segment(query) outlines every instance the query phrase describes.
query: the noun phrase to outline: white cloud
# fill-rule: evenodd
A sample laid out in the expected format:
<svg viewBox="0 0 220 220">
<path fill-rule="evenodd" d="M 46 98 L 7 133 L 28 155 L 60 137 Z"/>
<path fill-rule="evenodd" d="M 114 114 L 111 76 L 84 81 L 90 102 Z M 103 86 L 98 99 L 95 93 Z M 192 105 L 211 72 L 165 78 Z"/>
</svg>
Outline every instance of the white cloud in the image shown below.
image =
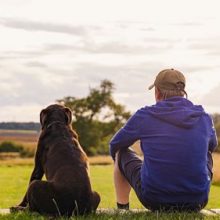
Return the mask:
<svg viewBox="0 0 220 220">
<path fill-rule="evenodd" d="M 19 122 L 25 122 L 29 121 L 38 122 L 40 121 L 39 118 L 40 111 L 46 106 L 34 104 L 28 105 L 30 104 L 25 104 L 23 105 L 16 105 L 4 106 L 1 108 L 0 115 L 1 122 L 5 122 L 9 121 L 10 122 L 14 121 Z"/>
<path fill-rule="evenodd" d="M 192 101 L 206 105 L 209 111 L 217 111 L 220 106 L 219 102 L 214 103 L 220 83 L 220 67 L 219 63 L 220 39 L 220 31 L 218 27 L 220 23 L 220 14 L 217 0 L 196 0 L 192 1 L 160 0 L 151 1 L 117 0 L 107 1 L 99 0 L 87 1 L 65 0 L 65 2 L 57 0 L 20 0 L 15 1 L 9 0 L 0 2 L 0 33 L 1 37 L 0 46 L 0 89 L 1 95 L 0 100 L 1 104 L 0 121 L 9 120 L 33 121 L 38 120 L 39 110 L 58 99 L 67 96 L 81 97 L 87 95 L 90 87 L 98 86 L 102 79 L 109 79 L 115 83 L 116 90 L 114 94 L 115 99 L 125 105 L 130 110 L 135 111 L 138 107 L 155 103 L 153 91 L 147 91 L 147 87 L 153 82 L 155 76 L 161 69 L 171 67 L 179 69 L 187 76 L 187 90 Z M 210 95 L 214 94 L 210 100 L 206 101 Z"/>
<path fill-rule="evenodd" d="M 21 20 L 22 19 L 3 18 L 0 19 L 0 24 L 4 26 L 9 28 L 22 29 L 22 30 L 35 32 L 36 31 L 42 31 L 56 33 L 66 34 L 73 35 L 77 35 L 81 36 L 86 35 L 86 29 L 81 26 L 73 26 L 61 24 L 52 23 L 48 23 L 41 21 L 42 22 L 34 21 L 29 21 L 25 19 Z"/>
</svg>

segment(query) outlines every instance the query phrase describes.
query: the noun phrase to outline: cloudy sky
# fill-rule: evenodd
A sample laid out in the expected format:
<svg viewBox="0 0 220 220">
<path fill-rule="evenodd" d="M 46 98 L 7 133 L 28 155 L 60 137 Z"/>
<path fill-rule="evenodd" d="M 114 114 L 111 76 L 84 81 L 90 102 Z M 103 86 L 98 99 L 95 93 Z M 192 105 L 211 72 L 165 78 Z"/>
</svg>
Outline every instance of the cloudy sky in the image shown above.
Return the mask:
<svg viewBox="0 0 220 220">
<path fill-rule="evenodd" d="M 148 91 L 147 87 L 153 82 L 156 74 L 164 68 L 175 68 L 181 70 L 187 78 L 187 90 L 190 100 L 197 104 L 202 104 L 208 113 L 220 112 L 220 45 L 220 17 L 218 0 L 165 0 L 75 0 L 0 0 L 0 121 L 39 121 L 39 113 L 41 109 L 61 98 L 68 96 L 83 97 L 87 95 L 90 88 L 97 87 L 102 79 L 110 79 L 115 85 L 114 98 L 120 103 L 126 105 L 128 110 L 134 111 L 142 106 L 154 104 L 154 96 L 153 91 Z"/>
</svg>

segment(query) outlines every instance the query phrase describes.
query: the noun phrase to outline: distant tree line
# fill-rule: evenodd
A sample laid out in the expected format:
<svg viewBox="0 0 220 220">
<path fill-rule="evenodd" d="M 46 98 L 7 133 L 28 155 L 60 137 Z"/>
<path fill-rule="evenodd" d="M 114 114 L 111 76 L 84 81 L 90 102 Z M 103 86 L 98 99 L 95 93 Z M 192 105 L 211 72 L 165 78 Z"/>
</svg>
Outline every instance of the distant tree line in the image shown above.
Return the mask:
<svg viewBox="0 0 220 220">
<path fill-rule="evenodd" d="M 39 131 L 40 129 L 40 123 L 30 122 L 1 122 L 0 125 L 0 129 L 7 130 L 34 130 Z"/>
</svg>

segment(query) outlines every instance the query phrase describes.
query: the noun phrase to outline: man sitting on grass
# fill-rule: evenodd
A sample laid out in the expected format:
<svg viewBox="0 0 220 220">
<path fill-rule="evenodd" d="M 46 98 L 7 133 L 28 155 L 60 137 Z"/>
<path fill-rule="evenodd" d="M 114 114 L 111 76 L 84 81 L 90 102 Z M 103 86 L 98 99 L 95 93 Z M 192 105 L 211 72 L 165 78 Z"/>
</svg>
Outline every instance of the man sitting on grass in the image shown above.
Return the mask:
<svg viewBox="0 0 220 220">
<path fill-rule="evenodd" d="M 110 152 L 112 157 L 115 161 L 114 176 L 117 203 L 118 209 L 129 209 L 129 194 L 132 187 L 136 193 L 139 200 L 146 208 L 153 211 L 157 210 L 172 211 L 198 211 L 205 207 L 208 201 L 208 197 L 212 178 L 212 158 L 211 154 L 217 145 L 216 133 L 213 124 L 212 120 L 200 105 L 195 105 L 187 99 L 187 94 L 185 91 L 185 76 L 180 72 L 173 69 L 165 69 L 158 74 L 153 85 L 149 89 L 155 88 L 155 94 L 156 104 L 139 109 L 115 135 L 110 142 Z M 141 160 L 134 151 L 128 148 L 139 139 L 144 158 Z"/>
</svg>

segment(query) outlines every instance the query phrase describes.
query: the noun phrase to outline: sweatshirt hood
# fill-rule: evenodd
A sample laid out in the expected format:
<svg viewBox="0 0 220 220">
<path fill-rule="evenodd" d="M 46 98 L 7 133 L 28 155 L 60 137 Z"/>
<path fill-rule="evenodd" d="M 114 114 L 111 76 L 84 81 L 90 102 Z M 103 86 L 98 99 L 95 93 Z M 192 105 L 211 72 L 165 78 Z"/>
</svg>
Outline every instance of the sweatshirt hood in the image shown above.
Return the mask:
<svg viewBox="0 0 220 220">
<path fill-rule="evenodd" d="M 186 128 L 190 128 L 197 124 L 197 123 L 202 115 L 205 114 L 203 107 L 199 105 L 194 105 L 193 103 L 186 99 L 182 97 L 174 97 L 158 102 L 156 104 L 148 108 L 150 114 L 154 117 L 160 120 L 179 127 Z"/>
</svg>

